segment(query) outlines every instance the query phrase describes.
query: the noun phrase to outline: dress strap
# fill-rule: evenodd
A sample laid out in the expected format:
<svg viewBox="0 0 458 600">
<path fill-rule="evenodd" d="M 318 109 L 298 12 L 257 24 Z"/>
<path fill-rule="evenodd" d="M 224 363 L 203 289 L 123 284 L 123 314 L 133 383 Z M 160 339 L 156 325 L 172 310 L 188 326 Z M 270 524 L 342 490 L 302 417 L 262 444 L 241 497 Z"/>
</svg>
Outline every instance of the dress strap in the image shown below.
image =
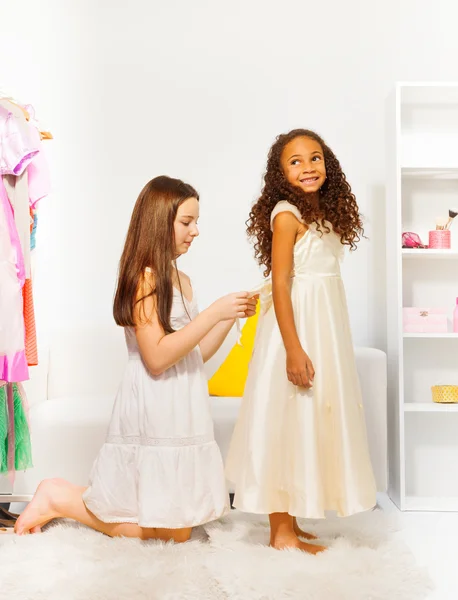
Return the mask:
<svg viewBox="0 0 458 600">
<path fill-rule="evenodd" d="M 273 223 L 275 218 L 279 213 L 284 212 L 292 212 L 299 222 L 303 223 L 303 219 L 299 210 L 296 206 L 292 204 L 287 201 L 279 201 L 276 205 L 272 211 L 270 220 L 271 226 L 272 231 L 273 229 Z"/>
</svg>

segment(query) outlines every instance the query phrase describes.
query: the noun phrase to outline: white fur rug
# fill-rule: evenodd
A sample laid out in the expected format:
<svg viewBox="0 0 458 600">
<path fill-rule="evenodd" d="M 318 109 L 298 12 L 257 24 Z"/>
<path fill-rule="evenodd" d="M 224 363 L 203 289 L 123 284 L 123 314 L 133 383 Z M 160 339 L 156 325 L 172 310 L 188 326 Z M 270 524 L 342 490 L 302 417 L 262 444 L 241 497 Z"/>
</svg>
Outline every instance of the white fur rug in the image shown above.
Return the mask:
<svg viewBox="0 0 458 600">
<path fill-rule="evenodd" d="M 421 600 L 427 597 L 432 586 L 427 574 L 416 565 L 412 555 L 396 534 L 397 524 L 379 510 L 345 519 L 333 519 L 306 524 L 308 529 L 320 535 L 320 542 L 329 546 L 329 550 L 315 557 L 298 551 L 277 551 L 269 548 L 267 520 L 232 512 L 227 518 L 196 530 L 191 541 L 185 544 L 177 545 L 126 539 L 112 539 L 71 522 L 62 522 L 52 525 L 42 534 L 19 537 L 8 535 L 0 536 L 0 600 L 177 600 Z"/>
</svg>

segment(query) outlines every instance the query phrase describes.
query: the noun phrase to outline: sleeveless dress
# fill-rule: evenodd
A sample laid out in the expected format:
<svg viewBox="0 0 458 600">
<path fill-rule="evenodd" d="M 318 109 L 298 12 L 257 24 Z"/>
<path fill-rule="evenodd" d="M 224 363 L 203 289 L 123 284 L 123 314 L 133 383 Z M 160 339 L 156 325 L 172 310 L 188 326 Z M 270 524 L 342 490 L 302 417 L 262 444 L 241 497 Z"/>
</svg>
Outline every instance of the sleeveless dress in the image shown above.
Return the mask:
<svg viewBox="0 0 458 600">
<path fill-rule="evenodd" d="M 136 523 L 143 527 L 178 528 L 193 527 L 221 517 L 228 511 L 228 496 L 221 453 L 214 437 L 207 383 L 199 345 L 176 364 L 159 376 L 152 376 L 143 364 L 133 328 L 126 328 L 125 333 L 129 357 L 128 364 L 116 398 L 106 440 L 93 466 L 90 478 L 90 486 L 82 496 L 87 508 L 102 521 L 110 523 Z M 175 331 L 185 326 L 199 313 L 194 299 L 189 303 L 175 288 L 171 316 L 171 324 Z"/>
<path fill-rule="evenodd" d="M 370 509 L 376 505 L 376 487 L 369 455 L 361 393 L 357 372 L 344 288 L 340 272 L 340 260 L 344 251 L 340 239 L 334 232 L 321 234 L 312 225 L 294 246 L 294 269 L 291 282 L 291 295 L 296 328 L 302 346 L 314 365 L 315 375 L 312 389 L 297 387 L 288 381 L 286 370 L 286 353 L 273 306 L 271 279 L 267 278 L 260 290 L 261 309 L 253 352 L 239 416 L 232 438 L 226 464 L 226 477 L 235 484 L 235 507 L 243 511 L 263 514 L 286 512 L 293 516 L 316 519 L 325 517 L 325 511 L 336 511 L 340 517 Z M 283 200 L 272 211 L 271 222 L 278 213 L 287 210 L 301 220 L 301 215 L 296 207 Z"/>
</svg>

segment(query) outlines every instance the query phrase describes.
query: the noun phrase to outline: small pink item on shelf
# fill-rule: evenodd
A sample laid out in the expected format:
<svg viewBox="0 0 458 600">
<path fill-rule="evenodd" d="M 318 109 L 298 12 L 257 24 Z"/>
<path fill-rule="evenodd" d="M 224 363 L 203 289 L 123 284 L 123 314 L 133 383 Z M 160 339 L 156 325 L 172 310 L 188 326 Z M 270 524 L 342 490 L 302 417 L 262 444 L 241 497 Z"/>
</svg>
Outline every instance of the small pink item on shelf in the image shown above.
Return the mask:
<svg viewBox="0 0 458 600">
<path fill-rule="evenodd" d="M 429 249 L 451 249 L 451 230 L 430 230 L 429 233 Z"/>
<path fill-rule="evenodd" d="M 403 309 L 403 331 L 406 333 L 448 333 L 447 313 L 446 309 L 436 308 L 427 308 L 405 307 Z"/>
<path fill-rule="evenodd" d="M 458 296 L 456 299 L 456 305 L 453 314 L 453 331 L 454 333 L 458 333 Z"/>
<path fill-rule="evenodd" d="M 422 242 L 418 234 L 411 232 L 404 232 L 402 235 L 402 248 L 424 248 L 426 247 Z"/>
</svg>

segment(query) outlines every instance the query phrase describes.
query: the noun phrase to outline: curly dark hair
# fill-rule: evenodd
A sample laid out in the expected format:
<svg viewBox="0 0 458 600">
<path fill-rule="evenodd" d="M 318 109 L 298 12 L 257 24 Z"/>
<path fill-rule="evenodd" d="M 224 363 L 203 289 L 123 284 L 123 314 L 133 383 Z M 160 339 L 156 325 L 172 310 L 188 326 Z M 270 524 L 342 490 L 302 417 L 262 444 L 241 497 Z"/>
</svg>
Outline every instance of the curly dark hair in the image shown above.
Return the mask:
<svg viewBox="0 0 458 600">
<path fill-rule="evenodd" d="M 330 229 L 322 221 L 328 221 L 339 236 L 342 244 L 350 246 L 350 250 L 356 250 L 356 245 L 364 234 L 363 225 L 355 197 L 337 158 L 319 135 L 312 131 L 304 129 L 295 129 L 288 133 L 279 135 L 269 151 L 263 189 L 259 198 L 253 206 L 246 224 L 249 238 L 254 239 L 255 256 L 259 264 L 265 266 L 264 275 L 268 276 L 271 271 L 272 234 L 270 221 L 272 210 L 279 201 L 286 200 L 298 208 L 306 224 L 316 223 L 318 231 L 322 231 L 321 226 L 329 233 Z M 307 137 L 319 143 L 323 151 L 327 178 L 319 192 L 319 201 L 316 203 L 316 195 L 309 194 L 288 182 L 283 172 L 280 161 L 284 146 L 297 137 Z"/>
</svg>

